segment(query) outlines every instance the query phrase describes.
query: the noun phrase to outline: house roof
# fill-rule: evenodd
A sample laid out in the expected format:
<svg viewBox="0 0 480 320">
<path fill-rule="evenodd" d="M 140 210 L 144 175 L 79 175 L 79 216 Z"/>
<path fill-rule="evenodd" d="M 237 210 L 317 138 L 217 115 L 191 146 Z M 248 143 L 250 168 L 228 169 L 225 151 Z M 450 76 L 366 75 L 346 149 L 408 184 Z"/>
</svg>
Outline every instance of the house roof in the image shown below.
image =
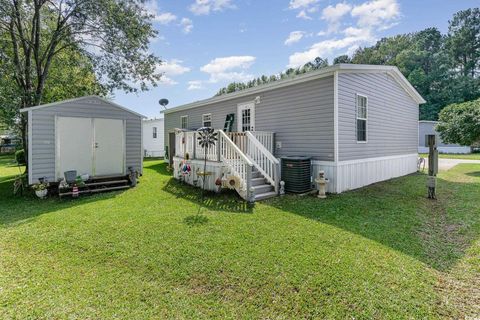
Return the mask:
<svg viewBox="0 0 480 320">
<path fill-rule="evenodd" d="M 127 108 L 113 102 L 101 97 L 95 95 L 91 95 L 89 96 L 84 96 L 82 97 L 65 100 L 60 101 L 42 105 L 36 106 L 33 107 L 20 109 L 20 112 L 24 112 L 41 109 L 50 107 L 57 106 L 64 103 L 73 102 L 85 99 L 94 98 L 101 101 L 123 110 L 130 113 L 138 116 L 142 118 L 147 118 L 147 117 L 143 115 L 133 111 Z"/>
<path fill-rule="evenodd" d="M 392 76 L 407 93 L 411 96 L 413 100 L 419 104 L 422 104 L 426 102 L 423 98 L 403 75 L 396 66 L 350 64 L 337 64 L 332 66 L 327 67 L 320 70 L 311 72 L 291 78 L 281 80 L 236 92 L 210 98 L 183 105 L 162 111 L 162 113 L 167 114 L 175 112 L 194 108 L 245 96 L 259 93 L 270 90 L 284 87 L 333 75 L 335 72 L 356 73 L 386 73 Z"/>
</svg>

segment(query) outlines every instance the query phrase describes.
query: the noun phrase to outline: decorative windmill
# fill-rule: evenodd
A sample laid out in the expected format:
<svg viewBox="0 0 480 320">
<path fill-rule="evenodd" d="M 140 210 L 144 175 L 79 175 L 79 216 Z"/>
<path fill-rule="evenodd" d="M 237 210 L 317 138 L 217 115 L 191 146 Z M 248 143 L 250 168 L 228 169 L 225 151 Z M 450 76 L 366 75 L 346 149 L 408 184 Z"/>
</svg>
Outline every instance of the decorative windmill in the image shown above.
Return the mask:
<svg viewBox="0 0 480 320">
<path fill-rule="evenodd" d="M 206 170 L 206 166 L 208 150 L 210 147 L 214 147 L 218 139 L 217 138 L 218 133 L 214 131 L 214 129 L 210 127 L 203 127 L 197 130 L 198 134 L 198 135 L 197 139 L 199 144 L 204 150 L 205 154 L 204 155 L 204 169 L 202 174 L 203 176 L 203 190 L 205 190 L 205 182 L 207 174 Z"/>
</svg>

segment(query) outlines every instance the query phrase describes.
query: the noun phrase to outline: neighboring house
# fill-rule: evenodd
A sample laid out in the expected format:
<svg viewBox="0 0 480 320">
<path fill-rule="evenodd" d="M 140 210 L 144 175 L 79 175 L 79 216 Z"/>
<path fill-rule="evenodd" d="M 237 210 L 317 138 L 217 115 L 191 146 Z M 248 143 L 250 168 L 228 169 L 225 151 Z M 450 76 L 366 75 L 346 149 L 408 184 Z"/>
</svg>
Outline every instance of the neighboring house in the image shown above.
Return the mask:
<svg viewBox="0 0 480 320">
<path fill-rule="evenodd" d="M 7 126 L 0 123 L 0 154 L 16 152 L 15 151 L 18 145 L 19 146 L 20 142 L 13 132 L 13 131 L 9 130 Z"/>
<path fill-rule="evenodd" d="M 28 170 L 29 184 L 36 183 L 39 178 L 47 177 L 48 181 L 55 182 L 62 178 L 65 171 L 76 170 L 79 175 L 87 174 L 93 177 L 100 177 L 126 175 L 130 166 L 142 174 L 143 162 L 142 135 L 142 124 L 143 116 L 105 99 L 95 96 L 88 96 L 24 109 L 20 111 L 28 114 Z"/>
<path fill-rule="evenodd" d="M 319 170 L 324 170 L 329 181 L 328 192 L 338 193 L 381 181 L 415 172 L 417 168 L 417 155 L 419 105 L 426 102 L 396 67 L 367 65 L 339 64 L 321 70 L 245 90 L 200 101 L 170 109 L 165 111 L 165 142 L 170 151 L 175 176 L 195 185 L 203 177 L 195 172 L 201 170 L 203 152 L 195 141 L 194 133 L 188 131 L 204 126 L 211 126 L 216 129 L 232 129 L 238 133 L 225 133 L 220 130 L 220 143 L 207 153 L 209 171 L 214 173 L 214 178 L 207 178 L 207 186 L 214 191 L 216 179 L 224 174 L 238 176 L 239 194 L 250 202 L 277 194 L 280 177 L 279 158 L 286 156 L 306 156 L 312 159 L 313 173 L 312 182 Z M 187 154 L 191 160 L 189 164 L 192 173 L 181 175 L 178 169 Z M 270 189 L 257 180 L 264 178 Z"/>
<path fill-rule="evenodd" d="M 144 155 L 147 157 L 164 157 L 165 152 L 164 149 L 164 119 L 149 119 L 143 121 L 143 141 Z"/>
<path fill-rule="evenodd" d="M 419 130 L 418 153 L 429 153 L 429 148 L 426 140 L 426 136 L 435 134 L 437 137 L 437 150 L 441 153 L 460 154 L 464 154 L 471 153 L 471 146 L 463 146 L 456 144 L 447 144 L 442 141 L 439 134 L 435 128 L 438 122 L 436 121 L 419 121 Z"/>
</svg>

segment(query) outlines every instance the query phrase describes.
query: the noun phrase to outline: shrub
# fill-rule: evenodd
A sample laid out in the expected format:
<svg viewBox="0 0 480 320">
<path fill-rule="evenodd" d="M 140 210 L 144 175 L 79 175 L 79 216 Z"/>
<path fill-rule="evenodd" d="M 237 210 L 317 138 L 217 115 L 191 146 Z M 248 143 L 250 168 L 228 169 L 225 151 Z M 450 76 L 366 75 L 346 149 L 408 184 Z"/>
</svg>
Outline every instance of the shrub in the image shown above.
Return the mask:
<svg viewBox="0 0 480 320">
<path fill-rule="evenodd" d="M 21 150 L 16 151 L 15 156 L 15 158 L 18 164 L 23 165 L 27 164 L 26 163 L 25 155 L 25 151 L 23 149 Z"/>
</svg>

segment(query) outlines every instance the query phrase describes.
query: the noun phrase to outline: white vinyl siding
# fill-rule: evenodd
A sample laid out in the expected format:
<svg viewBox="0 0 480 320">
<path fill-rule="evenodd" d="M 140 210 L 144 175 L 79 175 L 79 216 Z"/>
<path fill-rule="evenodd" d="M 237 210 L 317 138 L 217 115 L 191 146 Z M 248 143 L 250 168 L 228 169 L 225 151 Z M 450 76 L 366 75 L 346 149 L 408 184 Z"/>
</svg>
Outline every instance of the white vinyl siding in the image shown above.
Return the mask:
<svg viewBox="0 0 480 320">
<path fill-rule="evenodd" d="M 339 161 L 412 154 L 416 153 L 418 148 L 418 116 L 419 110 L 418 105 L 390 75 L 384 74 L 360 73 L 356 74 L 348 73 L 340 73 L 338 79 L 338 101 Z M 368 143 L 359 143 L 356 139 L 356 93 L 360 93 L 368 97 L 367 108 L 367 137 Z"/>
<path fill-rule="evenodd" d="M 356 96 L 356 130 L 357 142 L 362 143 L 367 143 L 367 123 L 368 101 L 368 97 L 358 94 Z"/>
<path fill-rule="evenodd" d="M 334 143 L 333 134 L 334 130 L 333 119 L 334 109 L 333 76 L 318 79 L 282 88 L 273 89 L 262 93 L 260 103 L 255 106 L 255 125 L 254 130 L 275 132 L 275 141 L 281 142 L 281 148 L 275 148 L 274 152 L 277 157 L 285 156 L 308 155 L 317 160 L 332 161 L 334 152 Z M 189 129 L 202 127 L 202 114 L 212 113 L 212 128 L 223 128 L 227 115 L 234 114 L 233 130 L 237 132 L 239 119 L 238 114 L 238 105 L 250 101 L 254 101 L 259 93 L 214 103 L 199 107 L 165 114 L 165 134 L 181 126 L 181 116 L 189 114 Z M 168 135 L 165 135 L 165 143 L 168 144 Z M 353 111 L 355 103 L 351 105 Z"/>
<path fill-rule="evenodd" d="M 188 129 L 188 115 L 183 115 L 185 116 L 181 116 L 181 128 L 184 129 Z"/>
<path fill-rule="evenodd" d="M 205 127 L 212 127 L 212 114 L 210 113 L 206 114 L 203 114 L 202 117 L 202 126 Z"/>
<path fill-rule="evenodd" d="M 142 170 L 142 121 L 141 117 L 95 97 L 86 97 L 72 101 L 68 101 L 56 104 L 56 105 L 31 111 L 32 116 L 31 123 L 32 128 L 31 139 L 32 139 L 31 150 L 32 154 L 31 159 L 32 181 L 34 182 L 43 177 L 47 177 L 49 181 L 55 181 L 55 116 L 62 117 L 98 118 L 111 119 L 118 119 L 126 121 L 126 161 L 125 170 L 130 166 L 140 171 Z"/>
</svg>

